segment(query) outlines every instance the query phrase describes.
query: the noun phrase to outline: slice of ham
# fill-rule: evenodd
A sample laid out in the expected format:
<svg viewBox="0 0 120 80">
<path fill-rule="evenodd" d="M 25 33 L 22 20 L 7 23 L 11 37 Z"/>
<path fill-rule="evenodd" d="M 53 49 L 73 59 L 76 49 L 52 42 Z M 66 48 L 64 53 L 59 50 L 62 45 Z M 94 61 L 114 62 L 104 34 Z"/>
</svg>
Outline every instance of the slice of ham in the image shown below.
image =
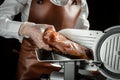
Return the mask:
<svg viewBox="0 0 120 80">
<path fill-rule="evenodd" d="M 45 42 L 46 43 L 50 45 L 53 49 L 54 51 L 61 52 L 62 55 L 66 54 L 71 56 L 75 58 L 84 59 L 93 59 L 93 54 L 92 50 L 84 46 L 74 42 L 68 39 L 64 36 L 61 34 L 57 32 L 56 31 L 53 27 L 49 27 L 51 28 L 46 29 L 44 33 L 43 38 Z"/>
</svg>

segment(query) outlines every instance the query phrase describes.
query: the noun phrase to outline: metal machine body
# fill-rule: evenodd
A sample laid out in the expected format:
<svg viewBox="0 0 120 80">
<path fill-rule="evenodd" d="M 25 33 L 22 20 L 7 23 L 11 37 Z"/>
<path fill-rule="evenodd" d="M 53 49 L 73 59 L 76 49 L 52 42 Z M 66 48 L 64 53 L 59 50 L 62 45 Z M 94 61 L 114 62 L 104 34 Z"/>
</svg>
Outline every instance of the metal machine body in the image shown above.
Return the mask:
<svg viewBox="0 0 120 80">
<path fill-rule="evenodd" d="M 88 47 L 92 49 L 94 53 L 94 60 L 75 59 L 70 59 L 66 57 L 56 54 L 55 54 L 51 52 L 52 58 L 46 59 L 39 57 L 42 54 L 38 51 L 36 52 L 37 54 L 38 61 L 44 61 L 58 63 L 61 67 L 62 65 L 62 70 L 59 72 L 55 72 L 51 73 L 50 78 L 50 80 L 80 80 L 75 78 L 79 78 L 79 73 L 81 74 L 79 70 L 94 71 L 98 70 L 106 79 L 115 80 L 120 80 L 120 26 L 118 25 L 119 26 L 114 26 L 107 29 L 104 32 L 95 30 L 85 30 L 69 29 L 65 29 L 59 32 L 62 34 L 73 41 L 74 41 Z"/>
<path fill-rule="evenodd" d="M 103 63 L 103 64 L 100 68 L 99 66 L 99 70 L 101 73 L 102 74 L 106 77 L 113 80 L 120 80 L 120 26 L 115 26 L 110 28 L 106 30 L 105 29 L 105 34 L 101 37 L 96 46 L 95 53 L 98 53 L 96 54 L 95 55 L 95 61 L 99 61 Z"/>
</svg>

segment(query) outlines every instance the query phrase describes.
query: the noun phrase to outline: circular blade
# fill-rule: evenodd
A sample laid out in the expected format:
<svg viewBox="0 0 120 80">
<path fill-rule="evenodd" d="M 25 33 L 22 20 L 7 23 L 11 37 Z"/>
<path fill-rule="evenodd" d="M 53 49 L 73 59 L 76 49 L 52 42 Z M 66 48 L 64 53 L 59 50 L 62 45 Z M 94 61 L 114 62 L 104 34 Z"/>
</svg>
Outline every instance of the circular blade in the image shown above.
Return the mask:
<svg viewBox="0 0 120 80">
<path fill-rule="evenodd" d="M 101 37 L 97 44 L 95 51 L 95 59 L 96 61 L 100 61 L 104 64 L 99 68 L 99 70 L 102 74 L 108 78 L 112 79 L 113 80 L 120 80 L 120 26 L 115 26 L 107 30 L 105 34 Z"/>
</svg>

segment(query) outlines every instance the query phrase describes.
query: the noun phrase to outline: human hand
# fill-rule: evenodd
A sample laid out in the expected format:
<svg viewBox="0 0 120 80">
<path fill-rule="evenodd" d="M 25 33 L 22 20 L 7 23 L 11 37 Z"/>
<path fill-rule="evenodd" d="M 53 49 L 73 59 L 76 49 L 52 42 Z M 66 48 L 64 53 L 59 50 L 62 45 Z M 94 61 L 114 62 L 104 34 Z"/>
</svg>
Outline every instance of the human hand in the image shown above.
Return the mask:
<svg viewBox="0 0 120 80">
<path fill-rule="evenodd" d="M 48 28 L 49 27 L 54 27 L 52 25 L 42 24 L 37 24 L 29 22 L 23 22 L 25 23 L 21 24 L 19 31 L 19 33 L 20 35 L 25 37 L 26 36 L 32 39 L 35 45 L 40 49 L 50 50 L 52 49 L 48 46 L 50 45 L 47 45 L 45 42 L 44 44 L 43 37 L 44 30 Z"/>
</svg>

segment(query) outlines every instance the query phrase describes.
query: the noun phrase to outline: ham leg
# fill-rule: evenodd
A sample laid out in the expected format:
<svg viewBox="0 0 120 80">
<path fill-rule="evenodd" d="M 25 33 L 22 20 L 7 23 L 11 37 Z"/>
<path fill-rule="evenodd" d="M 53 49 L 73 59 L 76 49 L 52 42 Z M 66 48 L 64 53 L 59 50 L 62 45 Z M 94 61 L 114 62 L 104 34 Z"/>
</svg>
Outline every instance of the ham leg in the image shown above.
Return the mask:
<svg viewBox="0 0 120 80">
<path fill-rule="evenodd" d="M 46 43 L 50 45 L 53 49 L 54 51 L 61 52 L 61 54 L 65 54 L 66 56 L 66 54 L 75 57 L 73 58 L 86 59 L 93 59 L 93 54 L 92 50 L 82 45 L 76 43 L 68 39 L 64 36 L 61 34 L 57 32 L 56 31 L 53 27 L 49 27 L 51 28 L 46 29 L 44 33 L 43 38 L 45 42 Z"/>
</svg>

